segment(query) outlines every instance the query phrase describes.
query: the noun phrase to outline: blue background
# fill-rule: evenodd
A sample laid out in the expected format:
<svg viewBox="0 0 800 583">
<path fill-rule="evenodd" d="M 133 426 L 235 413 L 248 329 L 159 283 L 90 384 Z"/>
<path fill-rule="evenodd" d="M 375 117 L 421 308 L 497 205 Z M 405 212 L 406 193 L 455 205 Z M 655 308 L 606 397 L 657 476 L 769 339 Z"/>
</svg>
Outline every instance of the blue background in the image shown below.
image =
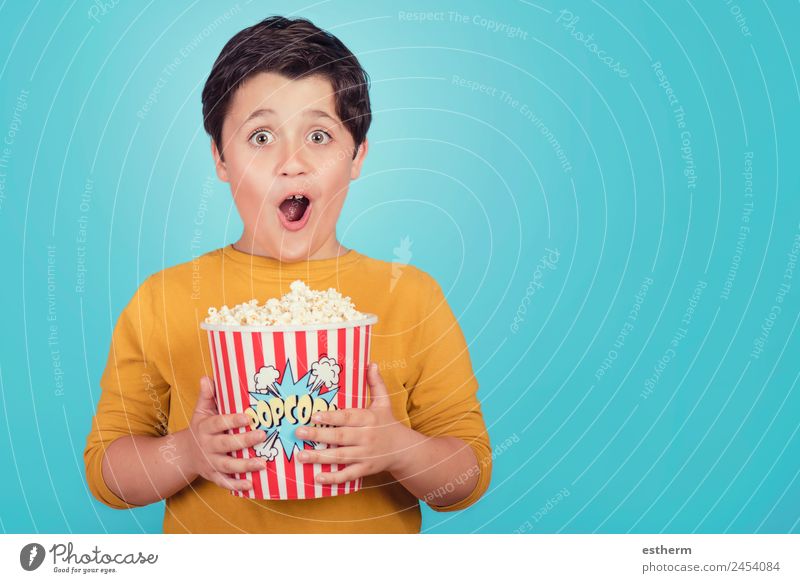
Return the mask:
<svg viewBox="0 0 800 583">
<path fill-rule="evenodd" d="M 800 276 L 790 254 L 800 235 L 798 151 L 798 4 L 787 2 L 486 2 L 241 2 L 1 2 L 0 11 L 0 227 L 3 249 L 0 464 L 4 471 L 0 520 L 4 532 L 160 532 L 163 503 L 132 511 L 112 511 L 92 499 L 84 482 L 82 454 L 116 317 L 145 276 L 238 239 L 241 227 L 227 185 L 217 181 L 201 120 L 200 93 L 214 59 L 230 35 L 272 13 L 302 15 L 337 35 L 354 51 L 372 77 L 373 123 L 364 175 L 353 183 L 339 223 L 340 241 L 368 255 L 417 265 L 439 280 L 466 334 L 496 455 L 491 488 L 479 504 L 457 514 L 424 513 L 424 532 L 624 532 L 773 533 L 800 532 L 798 338 Z M 193 219 L 202 215 L 202 238 L 192 247 Z M 60 393 L 52 356 L 57 349 L 63 376 Z M 557 263 L 540 264 L 548 249 L 559 251 Z M 407 236 L 411 255 L 394 251 Z M 85 229 L 85 257 L 78 240 Z M 665 78 L 677 102 L 668 100 Z"/>
</svg>

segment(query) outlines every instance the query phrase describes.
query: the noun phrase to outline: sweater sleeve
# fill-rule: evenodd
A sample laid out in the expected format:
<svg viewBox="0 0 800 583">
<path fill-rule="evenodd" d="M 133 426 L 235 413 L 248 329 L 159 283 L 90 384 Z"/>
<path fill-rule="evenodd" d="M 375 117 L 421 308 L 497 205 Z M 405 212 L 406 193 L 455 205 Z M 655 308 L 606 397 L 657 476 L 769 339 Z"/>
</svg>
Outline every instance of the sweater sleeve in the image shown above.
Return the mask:
<svg viewBox="0 0 800 583">
<path fill-rule="evenodd" d="M 113 332 L 107 363 L 100 380 L 101 393 L 84 452 L 84 462 L 88 487 L 96 499 L 112 508 L 123 509 L 137 507 L 119 498 L 108 486 L 102 474 L 102 461 L 109 445 L 118 438 L 130 435 L 142 435 L 161 436 L 167 433 L 169 405 L 169 385 L 160 374 L 152 358 L 152 339 L 155 322 L 153 310 L 151 282 L 149 278 L 140 287 L 119 316 Z"/>
<path fill-rule="evenodd" d="M 413 369 L 407 409 L 412 429 L 431 437 L 449 436 L 461 439 L 472 448 L 478 464 L 458 476 L 453 476 L 453 481 L 465 480 L 477 473 L 479 477 L 476 486 L 466 498 L 447 506 L 429 505 L 433 510 L 442 512 L 461 510 L 475 503 L 487 489 L 491 478 L 492 463 L 490 443 L 477 395 L 478 383 L 474 375 L 465 337 L 438 283 L 425 273 L 423 290 L 427 297 L 426 307 L 417 331 L 412 354 Z"/>
</svg>

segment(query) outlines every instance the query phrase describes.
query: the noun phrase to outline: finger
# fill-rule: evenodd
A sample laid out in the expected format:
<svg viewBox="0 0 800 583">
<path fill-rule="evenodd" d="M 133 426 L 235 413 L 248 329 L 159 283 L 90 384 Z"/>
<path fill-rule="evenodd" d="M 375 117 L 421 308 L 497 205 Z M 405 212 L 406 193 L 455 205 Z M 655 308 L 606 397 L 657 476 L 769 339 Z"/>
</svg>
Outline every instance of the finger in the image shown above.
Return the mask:
<svg viewBox="0 0 800 583">
<path fill-rule="evenodd" d="M 336 445 L 354 445 L 359 443 L 360 432 L 356 428 L 346 427 L 320 428 L 308 426 L 302 426 L 295 430 L 297 437 L 307 441 L 312 441 Z"/>
<path fill-rule="evenodd" d="M 217 453 L 225 453 L 242 450 L 256 445 L 265 441 L 267 437 L 266 433 L 262 430 L 255 430 L 237 434 L 221 434 L 213 437 L 211 441 L 210 451 Z"/>
<path fill-rule="evenodd" d="M 221 487 L 230 490 L 245 491 L 253 489 L 251 480 L 243 479 L 236 479 L 219 472 L 217 472 L 211 475 L 211 481 Z"/>
<path fill-rule="evenodd" d="M 195 411 L 207 415 L 214 415 L 218 414 L 218 409 L 216 404 L 214 386 L 213 382 L 207 375 L 200 378 L 200 389 L 197 404 L 196 402 Z"/>
<path fill-rule="evenodd" d="M 212 461 L 212 466 L 216 471 L 227 474 L 243 474 L 247 472 L 260 471 L 266 468 L 266 461 L 260 458 L 242 459 L 235 458 L 227 455 L 216 456 Z"/>
<path fill-rule="evenodd" d="M 221 433 L 227 430 L 232 430 L 240 427 L 249 426 L 250 422 L 250 419 L 247 415 L 238 413 L 233 414 L 215 415 L 205 421 L 206 425 L 203 429 L 211 433 Z"/>
<path fill-rule="evenodd" d="M 365 476 L 367 471 L 367 465 L 363 463 L 358 463 L 350 465 L 343 469 L 335 472 L 320 472 L 315 475 L 315 481 L 319 483 L 328 484 L 338 484 Z"/>
<path fill-rule="evenodd" d="M 312 422 L 326 425 L 341 426 L 362 427 L 372 425 L 373 415 L 368 409 L 355 408 L 313 413 Z"/>
<path fill-rule="evenodd" d="M 378 365 L 375 363 L 370 363 L 367 373 L 367 379 L 369 387 L 370 401 L 369 408 L 378 407 L 391 407 L 388 390 L 378 370 Z"/>
<path fill-rule="evenodd" d="M 299 460 L 305 463 L 344 464 L 358 463 L 364 459 L 363 453 L 363 449 L 359 447 L 337 447 L 318 450 L 304 450 L 296 454 Z"/>
</svg>

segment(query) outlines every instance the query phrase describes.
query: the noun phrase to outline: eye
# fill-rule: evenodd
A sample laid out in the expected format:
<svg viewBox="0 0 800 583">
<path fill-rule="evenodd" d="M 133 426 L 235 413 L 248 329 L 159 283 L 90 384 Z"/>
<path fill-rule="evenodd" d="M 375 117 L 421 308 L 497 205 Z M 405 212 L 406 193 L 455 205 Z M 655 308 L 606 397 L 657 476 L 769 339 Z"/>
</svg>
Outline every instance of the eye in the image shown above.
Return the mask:
<svg viewBox="0 0 800 583">
<path fill-rule="evenodd" d="M 250 136 L 249 141 L 255 146 L 261 146 L 269 144 L 275 141 L 275 139 L 273 135 L 270 131 L 262 129 L 257 130 Z"/>
<path fill-rule="evenodd" d="M 326 132 L 322 130 L 313 130 L 309 135 L 309 140 L 316 144 L 321 144 L 323 145 L 329 143 L 333 138 Z"/>
</svg>

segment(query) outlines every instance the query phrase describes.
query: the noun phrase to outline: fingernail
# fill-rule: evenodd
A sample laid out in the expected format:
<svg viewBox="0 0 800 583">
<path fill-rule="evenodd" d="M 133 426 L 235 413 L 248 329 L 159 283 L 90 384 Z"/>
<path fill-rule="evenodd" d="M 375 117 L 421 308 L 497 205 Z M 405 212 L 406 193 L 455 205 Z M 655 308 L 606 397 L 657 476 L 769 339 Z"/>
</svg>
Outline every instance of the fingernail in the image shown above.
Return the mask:
<svg viewBox="0 0 800 583">
<path fill-rule="evenodd" d="M 307 435 L 307 429 L 304 427 L 300 427 L 296 429 L 296 434 L 302 437 Z"/>
</svg>

